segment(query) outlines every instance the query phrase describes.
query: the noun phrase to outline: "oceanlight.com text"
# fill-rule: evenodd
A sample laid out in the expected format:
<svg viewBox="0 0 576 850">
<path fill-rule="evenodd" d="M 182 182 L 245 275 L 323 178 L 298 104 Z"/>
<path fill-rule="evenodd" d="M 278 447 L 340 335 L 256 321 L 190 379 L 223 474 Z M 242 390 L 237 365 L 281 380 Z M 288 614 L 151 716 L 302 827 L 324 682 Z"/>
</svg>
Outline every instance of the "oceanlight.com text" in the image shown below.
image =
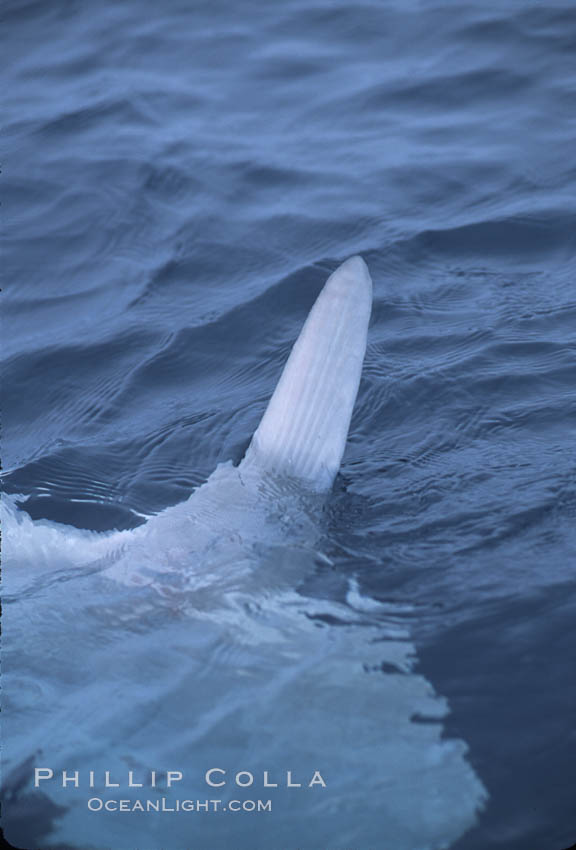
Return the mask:
<svg viewBox="0 0 576 850">
<path fill-rule="evenodd" d="M 165 797 L 158 799 L 109 799 L 105 800 L 98 797 L 88 799 L 87 806 L 91 812 L 152 812 L 222 812 L 272 812 L 272 800 L 232 800 L 228 801 L 216 800 L 197 800 L 183 799 L 170 800 Z"/>
</svg>

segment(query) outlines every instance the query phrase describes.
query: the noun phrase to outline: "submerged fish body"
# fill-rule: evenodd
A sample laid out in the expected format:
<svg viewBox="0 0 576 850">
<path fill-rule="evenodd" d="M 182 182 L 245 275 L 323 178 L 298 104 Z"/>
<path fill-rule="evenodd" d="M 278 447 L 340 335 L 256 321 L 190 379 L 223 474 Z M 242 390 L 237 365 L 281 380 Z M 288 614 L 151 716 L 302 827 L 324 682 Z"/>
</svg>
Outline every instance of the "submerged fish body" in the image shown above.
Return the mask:
<svg viewBox="0 0 576 850">
<path fill-rule="evenodd" d="M 214 606 L 221 608 L 230 593 L 260 590 L 294 579 L 293 572 L 288 577 L 283 569 L 278 572 L 276 563 L 277 550 L 312 551 L 319 535 L 319 519 L 322 504 L 318 494 L 302 492 L 292 480 L 263 474 L 252 468 L 248 470 L 226 463 L 220 465 L 204 484 L 185 502 L 167 509 L 130 534 L 130 538 L 110 550 L 111 563 L 100 573 L 103 578 L 129 585 L 151 586 L 162 593 L 173 581 L 181 591 L 186 591 L 195 607 L 200 607 L 200 593 L 205 606 L 212 590 Z"/>
<path fill-rule="evenodd" d="M 34 560 L 34 547 L 46 556 L 27 587 L 16 577 L 5 615 L 5 690 L 10 697 L 5 720 L 7 766 L 15 768 L 31 753 L 43 751 L 40 766 L 57 771 L 92 770 L 96 778 L 89 790 L 44 782 L 40 791 L 62 810 L 43 846 L 139 848 L 179 850 L 192 846 L 215 850 L 231 846 L 244 850 L 390 847 L 399 850 L 446 848 L 472 825 L 486 798 L 485 789 L 467 761 L 465 742 L 442 737 L 447 704 L 415 668 L 416 655 L 407 621 L 396 608 L 363 598 L 354 585 L 340 602 L 311 598 L 297 588 L 318 567 L 322 501 L 338 471 L 360 378 L 372 298 L 370 276 L 361 258 L 352 258 L 330 277 L 303 329 L 251 445 L 239 467 L 223 463 L 187 501 L 167 509 L 134 531 L 100 535 L 60 529 L 11 513 L 8 566 Z M 184 779 L 177 789 L 105 787 L 104 775 L 125 775 L 127 766 L 148 776 L 151 770 L 181 770 Z M 111 798 L 132 801 L 167 799 L 165 813 L 89 811 L 87 800 Z M 169 806 L 181 800 L 221 800 L 221 813 L 188 815 Z M 231 822 L 228 810 L 234 800 L 253 802 L 271 800 L 268 812 L 245 810 Z M 261 778 L 289 772 L 303 787 L 269 786 Z M 225 771 L 226 785 L 215 788 L 205 783 L 207 770 Z M 244 787 L 232 781 L 238 772 L 260 778 Z M 69 569 L 74 557 L 90 566 L 84 570 Z M 317 771 L 324 784 L 306 785 Z M 8 838 L 18 845 L 18 835 L 7 829 Z"/>
</svg>

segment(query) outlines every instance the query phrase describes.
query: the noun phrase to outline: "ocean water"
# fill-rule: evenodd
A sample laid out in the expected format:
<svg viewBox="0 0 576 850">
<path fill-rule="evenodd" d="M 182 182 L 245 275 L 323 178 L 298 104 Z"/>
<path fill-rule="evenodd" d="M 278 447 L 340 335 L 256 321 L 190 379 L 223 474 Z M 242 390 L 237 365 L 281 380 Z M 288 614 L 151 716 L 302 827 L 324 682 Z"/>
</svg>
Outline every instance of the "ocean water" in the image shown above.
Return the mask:
<svg viewBox="0 0 576 850">
<path fill-rule="evenodd" d="M 6 496 L 4 679 L 6 720 L 4 829 L 15 846 L 167 850 L 184 848 L 254 850 L 309 850 L 521 850 L 562 850 L 576 841 L 576 598 L 576 8 L 572 2 L 327 2 L 121 2 L 6 2 L 3 53 L 9 69 L 4 94 L 3 482 Z M 271 541 L 257 570 L 249 557 L 227 585 L 227 550 L 183 588 L 173 576 L 149 592 L 122 582 L 103 588 L 105 540 L 125 541 L 144 532 L 148 519 L 187 500 L 221 462 L 241 459 L 309 308 L 331 270 L 352 254 L 362 254 L 373 276 L 375 297 L 365 367 L 342 469 L 323 511 L 318 540 L 297 549 Z M 323 760 L 339 791 L 324 810 L 282 796 L 274 834 L 261 818 L 183 824 L 183 817 L 86 814 L 83 792 L 31 789 L 31 765 L 103 770 L 121 763 L 139 770 L 222 766 L 232 752 L 231 768 L 308 769 Z"/>
</svg>

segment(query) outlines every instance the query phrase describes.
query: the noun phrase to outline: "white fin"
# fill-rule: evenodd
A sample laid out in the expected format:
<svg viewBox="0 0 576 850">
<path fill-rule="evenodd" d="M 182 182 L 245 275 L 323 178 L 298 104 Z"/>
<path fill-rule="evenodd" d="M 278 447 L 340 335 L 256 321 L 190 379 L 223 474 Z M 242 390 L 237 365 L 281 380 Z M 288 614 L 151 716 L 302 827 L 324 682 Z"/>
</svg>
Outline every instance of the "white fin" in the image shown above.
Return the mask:
<svg viewBox="0 0 576 850">
<path fill-rule="evenodd" d="M 367 266 L 361 257 L 355 256 L 343 263 L 329 278 L 311 310 L 291 353 L 261 422 L 254 435 L 241 466 L 256 466 L 264 470 L 301 479 L 310 489 L 321 492 L 330 489 L 340 466 L 359 383 L 366 346 L 367 332 L 372 303 L 372 283 Z"/>
</svg>

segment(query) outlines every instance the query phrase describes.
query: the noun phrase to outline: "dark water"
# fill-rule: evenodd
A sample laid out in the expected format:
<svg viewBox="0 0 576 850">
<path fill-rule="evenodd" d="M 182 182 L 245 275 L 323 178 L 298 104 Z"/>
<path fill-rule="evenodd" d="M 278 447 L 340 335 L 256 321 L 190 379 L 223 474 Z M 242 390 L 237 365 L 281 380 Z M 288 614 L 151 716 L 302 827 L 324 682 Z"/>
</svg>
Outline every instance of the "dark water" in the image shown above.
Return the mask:
<svg viewBox="0 0 576 850">
<path fill-rule="evenodd" d="M 8 2 L 4 14 L 4 54 L 10 69 L 5 89 L 3 482 L 31 516 L 99 531 L 136 528 L 146 517 L 187 498 L 221 460 L 241 458 L 308 309 L 336 262 L 360 252 L 375 279 L 375 302 L 364 374 L 342 470 L 329 504 L 324 549 L 334 566 L 309 576 L 301 593 L 338 602 L 352 576 L 367 597 L 414 606 L 408 618 L 423 674 L 451 704 L 445 733 L 469 743 L 468 759 L 490 795 L 476 825 L 453 845 L 453 850 L 561 850 L 576 841 L 576 662 L 574 577 L 576 561 L 576 6 L 567 2 L 430 3 L 246 2 L 53 2 Z"/>
</svg>

